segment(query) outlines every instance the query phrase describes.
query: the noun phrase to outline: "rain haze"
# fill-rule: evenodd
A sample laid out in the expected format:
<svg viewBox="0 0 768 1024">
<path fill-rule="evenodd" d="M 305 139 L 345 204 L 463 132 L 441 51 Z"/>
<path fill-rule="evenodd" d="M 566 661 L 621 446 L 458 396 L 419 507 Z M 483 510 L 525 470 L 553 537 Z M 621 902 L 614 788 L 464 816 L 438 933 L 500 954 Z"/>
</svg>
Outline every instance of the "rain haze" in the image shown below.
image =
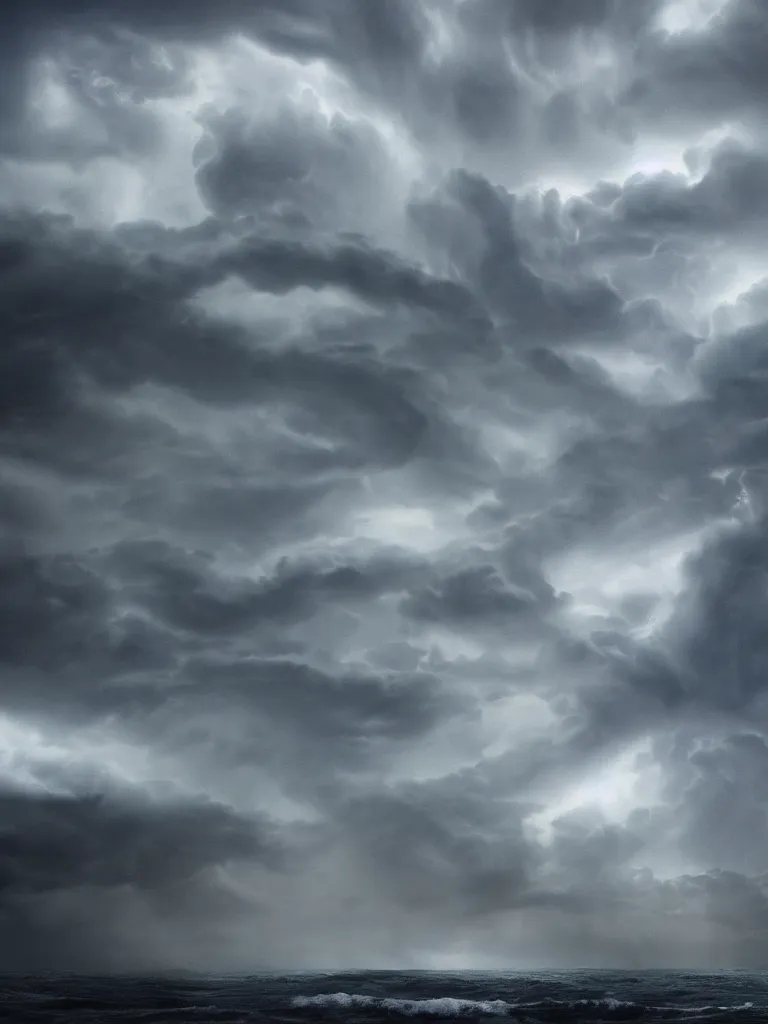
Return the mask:
<svg viewBox="0 0 768 1024">
<path fill-rule="evenodd" d="M 751 0 L 9 0 L 0 15 L 0 954 L 4 970 L 126 971 L 378 968 L 761 967 L 768 963 L 768 140 L 768 2 Z"/>
</svg>

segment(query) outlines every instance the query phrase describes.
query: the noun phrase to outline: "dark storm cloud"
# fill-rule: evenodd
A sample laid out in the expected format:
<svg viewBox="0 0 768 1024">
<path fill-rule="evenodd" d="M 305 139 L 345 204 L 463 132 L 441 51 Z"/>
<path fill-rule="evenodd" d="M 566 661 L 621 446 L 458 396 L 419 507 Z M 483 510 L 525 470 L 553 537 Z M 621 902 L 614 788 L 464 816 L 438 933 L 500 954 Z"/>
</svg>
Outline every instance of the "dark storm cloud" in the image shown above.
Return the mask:
<svg viewBox="0 0 768 1024">
<path fill-rule="evenodd" d="M 719 246 L 724 238 L 752 245 L 761 238 L 765 229 L 765 187 L 768 173 L 765 152 L 760 148 L 730 140 L 719 145 L 711 154 L 699 180 L 692 183 L 684 175 L 666 172 L 651 176 L 635 175 L 613 194 L 610 206 L 606 208 L 599 202 L 587 202 L 582 197 L 565 205 L 565 215 L 578 224 L 582 242 L 593 247 L 596 256 L 604 254 L 614 257 L 656 256 L 662 238 L 666 245 L 677 243 L 679 253 L 693 255 L 691 247 L 702 244 L 706 240 Z"/>
<path fill-rule="evenodd" d="M 761 519 L 712 541 L 692 563 L 689 569 L 690 586 L 680 600 L 678 615 L 669 625 L 670 641 L 679 661 L 683 684 L 691 695 L 722 709 L 742 709 L 761 695 L 765 685 L 766 650 L 761 625 L 765 614 L 766 588 L 766 563 L 765 522 Z"/>
<path fill-rule="evenodd" d="M 7 969 L 25 969 L 30 962 L 53 962 L 72 970 L 122 970 L 175 962 L 149 934 L 143 950 L 135 945 L 129 931 L 142 920 L 147 927 L 164 928 L 163 922 L 185 920 L 193 932 L 202 914 L 214 934 L 237 909 L 232 896 L 216 874 L 225 865 L 247 863 L 261 866 L 270 874 L 282 866 L 286 857 L 269 823 L 242 819 L 226 806 L 159 795 L 149 804 L 146 792 L 106 786 L 97 778 L 92 790 L 65 794 L 4 792 L 0 797 L 4 815 L 0 845 L 0 883 L 3 929 L 2 954 Z M 88 923 L 75 943 L 64 930 L 73 913 Z M 177 930 L 175 942 L 185 941 Z"/>
<path fill-rule="evenodd" d="M 401 304 L 447 316 L 472 318 L 474 314 L 482 318 L 473 295 L 459 285 L 447 280 L 432 279 L 415 268 L 408 266 L 389 254 L 370 250 L 366 244 L 343 244 L 328 251 L 304 245 L 260 240 L 246 243 L 223 261 L 223 265 L 257 287 L 279 294 L 300 286 L 315 288 L 336 286 L 347 289 L 362 300 L 377 304 Z"/>
<path fill-rule="evenodd" d="M 90 449 L 101 472 L 127 457 L 153 433 L 174 447 L 173 427 L 118 415 L 87 400 L 90 383 L 121 393 L 146 383 L 185 390 L 194 399 L 233 405 L 256 400 L 277 406 L 275 416 L 285 416 L 288 396 L 291 433 L 285 433 L 273 472 L 292 466 L 299 473 L 379 463 L 396 465 L 414 453 L 428 425 L 427 417 L 410 398 L 407 368 L 388 367 L 375 360 L 375 352 L 341 350 L 336 354 L 253 346 L 254 337 L 182 306 L 200 289 L 236 275 L 260 290 L 280 295 L 299 287 L 339 286 L 376 305 L 399 303 L 447 318 L 472 318 L 474 301 L 460 285 L 433 279 L 398 260 L 361 244 L 346 244 L 327 250 L 286 242 L 245 239 L 216 253 L 189 241 L 189 257 L 170 261 L 141 251 L 132 257 L 97 235 L 77 233 L 65 222 L 11 218 L 6 225 L 2 279 L 7 321 L 14 329 L 3 358 L 3 417 L 21 450 L 44 458 L 45 435 L 53 425 L 70 440 L 70 448 L 52 450 L 49 456 L 76 469 L 86 469 Z M 316 432 L 332 439 L 332 448 L 319 448 L 309 440 Z"/>
<path fill-rule="evenodd" d="M 514 197 L 477 175 L 455 172 L 449 178 L 440 194 L 412 205 L 411 218 L 433 247 L 461 271 L 462 275 L 483 297 L 495 314 L 509 320 L 509 343 L 523 345 L 534 340 L 557 340 L 599 336 L 618 331 L 622 302 L 606 281 L 588 280 L 567 288 L 556 282 L 545 282 L 525 264 L 514 222 Z"/>
<path fill-rule="evenodd" d="M 201 194 L 213 212 L 224 217 L 250 213 L 261 221 L 274 219 L 288 231 L 322 227 L 334 230 L 342 217 L 352 220 L 352 198 L 359 209 L 355 220 L 361 220 L 375 202 L 377 190 L 385 190 L 388 156 L 372 126 L 362 130 L 339 117 L 329 124 L 319 111 L 308 111 L 288 105 L 260 119 L 249 119 L 238 109 L 205 119 L 206 133 L 197 148 L 197 158 L 203 163 L 196 177 Z M 340 178 L 350 182 L 343 195 L 338 194 L 337 183 Z"/>
<path fill-rule="evenodd" d="M 528 868 L 536 853 L 524 842 L 518 809 L 500 806 L 473 785 L 446 785 L 427 785 L 350 804 L 341 815 L 341 826 L 349 830 L 363 857 L 372 861 L 371 868 L 391 899 L 410 905 L 418 914 L 431 910 L 440 916 L 473 915 L 493 912 L 516 902 L 522 903 L 528 886 Z"/>
<path fill-rule="evenodd" d="M 263 835 L 252 822 L 241 822 L 223 806 L 147 806 L 143 793 L 136 799 L 109 799 L 99 795 L 79 797 L 32 796 L 7 793 L 0 797 L 3 813 L 1 888 L 6 893 L 39 892 L 86 885 L 109 888 L 124 885 L 153 889 L 178 881 L 184 881 L 207 866 L 238 859 L 274 861 L 277 850 L 271 853 L 268 832 Z"/>
<path fill-rule="evenodd" d="M 279 563 L 273 576 L 254 581 L 218 580 L 204 559 L 191 557 L 185 552 L 169 550 L 165 544 L 125 544 L 115 553 L 127 591 L 171 624 L 195 634 L 236 632 L 268 621 L 299 622 L 314 615 L 322 603 L 335 602 L 358 605 L 388 592 L 397 592 L 423 571 L 423 564 L 386 556 L 371 559 L 367 564 L 292 564 L 285 559 Z"/>
<path fill-rule="evenodd" d="M 716 866 L 728 871 L 756 875 L 765 874 L 765 833 L 768 826 L 766 783 L 766 744 L 762 736 L 752 733 L 743 733 L 727 737 L 721 746 L 695 751 L 688 758 L 693 771 L 683 802 L 681 826 L 683 848 L 692 861 L 709 870 Z M 743 838 L 738 846 L 727 841 L 725 837 L 737 833 Z"/>
<path fill-rule="evenodd" d="M 191 91 L 194 81 L 182 44 L 218 43 L 240 33 L 274 53 L 305 61 L 322 59 L 352 81 L 362 96 L 442 147 L 459 143 L 469 154 L 478 145 L 507 151 L 537 121 L 538 143 L 555 167 L 574 145 L 585 154 L 607 127 L 611 146 L 626 144 L 626 112 L 608 97 L 578 96 L 566 86 L 545 99 L 531 85 L 542 69 L 561 66 L 573 56 L 568 37 L 586 32 L 627 47 L 635 32 L 644 33 L 653 19 L 657 4 L 555 3 L 544 6 L 525 3 L 414 4 L 392 0 L 385 5 L 359 4 L 349 0 L 227 2 L 204 0 L 186 6 L 118 3 L 98 4 L 83 0 L 51 6 L 47 0 L 16 6 L 9 22 L 6 101 L 2 117 L 6 151 L 44 159 L 86 160 L 107 154 L 148 153 L 162 141 L 156 114 L 133 101 Z M 70 87 L 81 123 L 77 139 L 72 132 L 25 124 L 23 99 L 33 81 L 28 74 L 30 57 L 41 52 L 65 56 Z M 436 23 L 445 22 L 449 46 L 435 52 Z M 244 167 L 254 163 L 230 156 L 227 166 L 241 177 Z M 354 153 L 348 152 L 344 162 L 357 166 Z M 287 177 L 299 166 L 294 154 Z M 263 163 L 256 172 L 265 185 Z M 287 192 L 281 205 L 292 203 Z M 518 168 L 526 159 L 516 154 Z"/>
<path fill-rule="evenodd" d="M 700 182 L 688 187 L 673 176 L 658 181 L 656 191 L 653 182 L 646 188 L 643 182 L 637 182 L 626 189 L 615 208 L 620 219 L 631 229 L 658 228 L 657 221 L 673 233 L 676 225 L 683 231 L 689 226 L 692 231 L 734 231 L 743 229 L 746 221 L 753 223 L 765 217 L 764 199 L 767 176 L 765 157 L 759 152 L 751 152 L 740 145 L 724 145 L 715 150 L 706 173 Z"/>
<path fill-rule="evenodd" d="M 750 121 L 758 117 L 768 81 L 762 56 L 768 25 L 765 8 L 758 0 L 729 0 L 702 32 L 669 38 L 661 34 L 652 35 L 637 55 L 636 77 L 626 96 L 627 105 L 651 117 L 683 127 L 693 118 L 710 125 L 718 119 L 727 120 L 734 117 Z"/>
<path fill-rule="evenodd" d="M 463 935 L 468 965 L 533 958 L 566 965 L 755 965 L 768 949 L 764 851 L 766 836 L 765 558 L 764 289 L 754 283 L 754 255 L 765 230 L 765 152 L 760 134 L 712 143 L 702 133 L 756 120 L 763 90 L 758 52 L 766 21 L 758 4 L 733 0 L 700 32 L 664 30 L 665 4 L 622 2 L 353 3 L 349 0 L 103 4 L 33 1 L 3 13 L 0 200 L 0 743 L 0 949 L 15 968 L 233 968 L 440 963 Z M 675 141 L 696 175 L 659 171 Z M 745 297 L 710 315 L 743 279 Z"/>
<path fill-rule="evenodd" d="M 151 114 L 137 106 L 144 98 L 188 91 L 192 83 L 181 43 L 214 42 L 242 32 L 276 51 L 304 59 L 325 58 L 349 67 L 372 88 L 379 89 L 419 61 L 424 40 L 422 8 L 396 0 L 384 7 L 352 4 L 347 0 L 324 0 L 320 3 L 230 0 L 224 4 L 210 0 L 164 5 L 161 11 L 154 3 L 125 4 L 118 0 L 105 4 L 74 0 L 54 5 L 45 0 L 23 5 L 14 0 L 9 14 L 4 16 L 4 99 L 0 115 L 1 137 L 5 151 L 46 158 L 85 159 L 106 153 L 144 150 L 158 141 L 157 125 Z M 34 132 L 24 122 L 24 98 L 31 84 L 30 60 L 41 52 L 63 53 L 68 57 L 69 77 L 81 114 L 91 118 L 90 138 L 74 138 L 65 132 Z M 161 59 L 153 49 L 153 43 L 165 46 Z"/>
<path fill-rule="evenodd" d="M 165 701 L 146 723 L 137 722 L 138 728 L 156 729 L 164 742 L 214 749 L 214 770 L 226 772 L 256 765 L 278 778 L 285 795 L 334 816 L 343 786 L 358 777 L 363 785 L 372 771 L 387 771 L 401 752 L 427 739 L 433 731 L 458 716 L 472 720 L 473 701 L 447 693 L 438 678 L 425 672 L 392 671 L 375 675 L 337 670 L 333 675 L 292 660 L 241 658 L 230 663 L 192 662 L 187 669 L 191 686 L 161 697 Z M 177 737 L 174 719 L 179 709 L 184 709 L 194 729 Z"/>
<path fill-rule="evenodd" d="M 555 596 L 550 586 L 540 580 L 539 594 L 506 581 L 492 565 L 479 564 L 450 574 L 431 585 L 410 593 L 401 606 L 401 612 L 418 621 L 449 624 L 455 628 L 461 625 L 474 623 L 486 627 L 502 626 L 510 629 L 516 619 L 522 619 L 530 626 L 530 621 L 554 604 Z"/>
</svg>

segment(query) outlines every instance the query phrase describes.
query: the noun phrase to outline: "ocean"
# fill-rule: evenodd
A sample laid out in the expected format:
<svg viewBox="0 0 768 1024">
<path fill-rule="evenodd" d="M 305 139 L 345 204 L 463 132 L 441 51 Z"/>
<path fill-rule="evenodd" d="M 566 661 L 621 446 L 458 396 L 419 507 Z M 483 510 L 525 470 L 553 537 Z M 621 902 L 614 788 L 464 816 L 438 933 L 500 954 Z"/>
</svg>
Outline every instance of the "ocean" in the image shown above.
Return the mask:
<svg viewBox="0 0 768 1024">
<path fill-rule="evenodd" d="M 356 971 L 291 974 L 257 974 L 249 977 L 93 978 L 74 976 L 25 976 L 0 978 L 0 1019 L 19 1024 L 37 1022 L 125 1024 L 135 1021 L 144 1024 L 245 1024 L 266 1021 L 297 1023 L 319 1021 L 368 1024 L 379 1021 L 510 1021 L 531 1024 L 587 1024 L 627 1022 L 710 1022 L 768 1023 L 768 972 L 689 973 L 676 971 L 546 971 L 529 973 Z"/>
</svg>

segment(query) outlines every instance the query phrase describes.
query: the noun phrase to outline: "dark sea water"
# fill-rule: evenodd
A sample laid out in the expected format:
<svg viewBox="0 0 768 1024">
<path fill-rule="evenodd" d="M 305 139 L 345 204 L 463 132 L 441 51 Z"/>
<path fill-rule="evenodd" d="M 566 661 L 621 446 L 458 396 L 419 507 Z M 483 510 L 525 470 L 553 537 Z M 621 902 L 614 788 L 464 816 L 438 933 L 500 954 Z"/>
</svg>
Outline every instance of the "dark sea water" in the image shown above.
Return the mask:
<svg viewBox="0 0 768 1024">
<path fill-rule="evenodd" d="M 192 1024 L 272 1021 L 281 1022 L 329 1021 L 334 1022 L 417 1021 L 510 1021 L 534 1024 L 594 1024 L 598 1022 L 760 1022 L 768 1024 L 768 973 L 725 972 L 713 974 L 660 971 L 644 972 L 551 971 L 532 973 L 345 972 L 283 975 L 261 974 L 246 978 L 101 979 L 66 976 L 0 978 L 0 1019 L 22 1024 L 29 1022 L 142 1022 L 146 1024 Z"/>
</svg>

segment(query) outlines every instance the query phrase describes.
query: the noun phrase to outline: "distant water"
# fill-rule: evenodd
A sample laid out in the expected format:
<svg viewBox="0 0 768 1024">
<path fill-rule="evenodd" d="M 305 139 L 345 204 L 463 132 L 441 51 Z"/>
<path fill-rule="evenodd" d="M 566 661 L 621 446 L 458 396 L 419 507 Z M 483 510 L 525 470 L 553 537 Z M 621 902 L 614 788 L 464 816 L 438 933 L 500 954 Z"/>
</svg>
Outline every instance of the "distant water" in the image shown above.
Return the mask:
<svg viewBox="0 0 768 1024">
<path fill-rule="evenodd" d="M 528 973 L 348 972 L 281 975 L 261 974 L 246 978 L 99 979 L 80 977 L 0 977 L 0 1018 L 18 1024 L 30 1022 L 81 1022 L 119 1024 L 136 1021 L 145 1024 L 244 1024 L 263 1021 L 288 1022 L 323 1021 L 366 1024 L 378 1021 L 510 1021 L 531 1024 L 596 1024 L 600 1022 L 709 1022 L 768 1023 L 768 973 L 725 972 L 719 973 L 566 971 Z"/>
</svg>

